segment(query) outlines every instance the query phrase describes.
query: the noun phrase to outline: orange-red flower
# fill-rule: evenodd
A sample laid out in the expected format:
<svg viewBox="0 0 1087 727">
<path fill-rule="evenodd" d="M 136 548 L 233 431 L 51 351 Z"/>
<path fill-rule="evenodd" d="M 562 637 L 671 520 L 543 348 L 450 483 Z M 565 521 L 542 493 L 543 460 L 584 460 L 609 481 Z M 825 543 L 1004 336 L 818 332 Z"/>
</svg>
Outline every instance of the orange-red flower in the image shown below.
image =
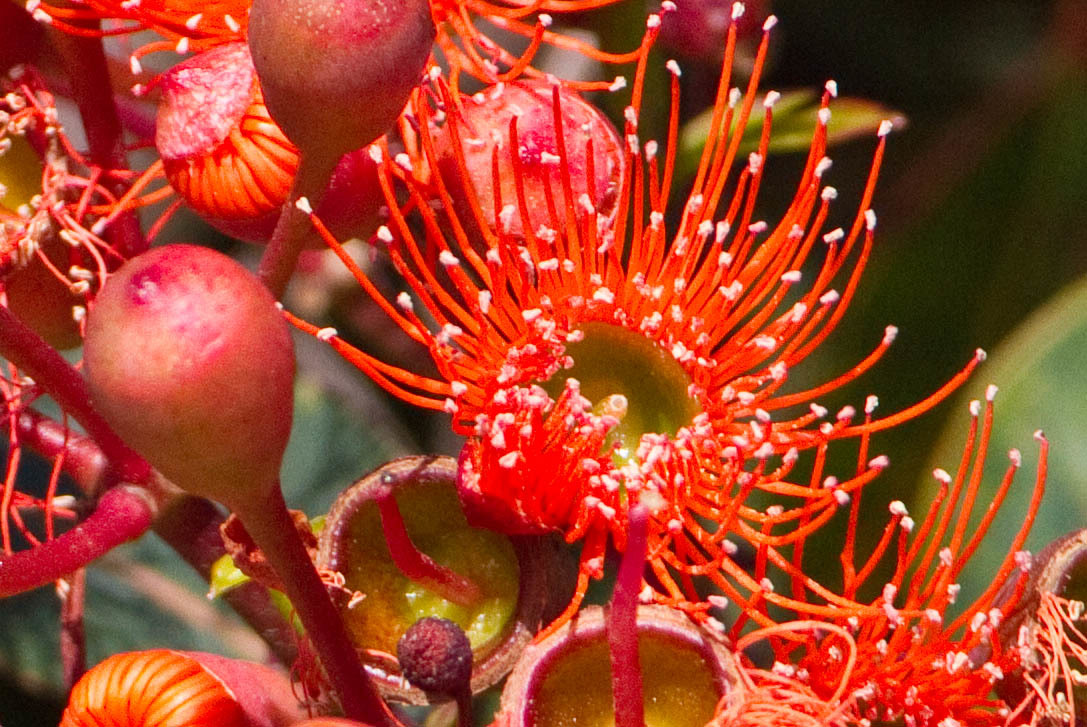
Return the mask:
<svg viewBox="0 0 1087 727">
<path fill-rule="evenodd" d="M 635 58 L 635 53 L 610 53 L 574 36 L 551 29 L 552 15 L 596 9 L 610 5 L 617 0 L 496 0 L 430 0 L 431 13 L 438 28 L 437 45 L 452 69 L 455 80 L 462 71 L 487 82 L 512 80 L 524 74 L 539 78 L 544 75 L 530 64 L 543 44 L 566 50 L 603 62 L 614 64 L 629 62 Z M 213 0 L 209 3 L 189 0 L 89 0 L 75 4 L 45 0 L 27 0 L 26 7 L 37 19 L 74 35 L 95 36 L 120 35 L 149 30 L 161 37 L 134 49 L 132 57 L 133 72 L 139 72 L 141 58 L 151 53 L 171 50 L 183 54 L 245 39 L 251 0 Z M 513 53 L 489 37 L 493 28 L 526 38 L 530 42 L 521 54 Z M 103 30 L 97 26 L 102 20 L 114 22 Z M 598 87 L 602 84 L 585 83 L 584 87 Z"/>
<path fill-rule="evenodd" d="M 652 510 L 649 563 L 654 577 L 645 597 L 701 613 L 708 607 L 695 581 L 708 581 L 759 623 L 772 624 L 767 602 L 799 614 L 832 616 L 856 602 L 803 575 L 803 541 L 885 467 L 885 457 L 867 458 L 869 435 L 924 411 L 958 385 L 983 357 L 980 351 L 959 375 L 930 397 L 904 411 L 876 420 L 871 396 L 860 423 L 852 406 L 832 416 L 816 400 L 867 371 L 893 341 L 891 327 L 868 357 L 832 380 L 807 390 L 785 393 L 789 374 L 833 331 L 853 296 L 873 243 L 875 215 L 869 208 L 890 122 L 882 125 L 871 171 L 857 212 L 848 227 L 825 230 L 834 189 L 824 185 L 827 118 L 835 86 L 828 84 L 796 197 L 774 225 L 753 217 L 764 170 L 776 93 L 762 97 L 763 133 L 757 152 L 736 165 L 742 130 L 753 112 L 773 18 L 767 20 L 746 93 L 729 88 L 736 29 L 731 29 L 709 137 L 690 193 L 679 209 L 667 209 L 675 164 L 679 67 L 670 63 L 672 121 L 665 146 L 639 138 L 637 125 L 649 50 L 660 22 L 651 15 L 627 109 L 617 211 L 605 221 L 583 185 L 599 162 L 591 135 L 585 142 L 586 169 L 573 170 L 566 135 L 533 136 L 531 151 L 518 136 L 526 114 L 494 132 L 493 175 L 471 176 L 460 146 L 481 144 L 459 125 L 459 96 L 439 82 L 412 103 L 425 166 L 438 169 L 435 135 L 450 134 L 463 187 L 492 185 L 492 217 L 470 193 L 467 219 L 440 173 L 426 187 L 405 171 L 411 158 L 383 159 L 383 182 L 393 218 L 378 234 L 409 289 L 389 301 L 328 236 L 359 282 L 405 333 L 427 349 L 439 373 L 435 377 L 393 366 L 347 344 L 332 331 L 298 323 L 329 343 L 386 389 L 416 406 L 450 412 L 455 430 L 469 438 L 461 456 L 460 492 L 471 518 L 509 532 L 560 532 L 583 545 L 578 593 L 564 615 L 572 615 L 591 578 L 600 576 L 607 543 L 624 548 L 627 507 L 640 500 Z M 548 225 L 514 225 L 528 218 L 525 165 L 556 164 L 561 184 L 543 186 Z M 861 450 L 856 474 L 837 479 L 824 470 L 830 441 L 859 437 Z M 394 204 L 394 179 L 405 185 L 419 220 L 409 222 Z M 814 452 L 810 473 L 795 483 L 788 480 L 802 449 Z M 553 129 L 563 129 L 563 91 L 553 88 Z M 755 551 L 753 572 L 732 558 L 742 541 Z M 503 199 L 498 169 L 511 166 L 516 193 Z M 792 580 L 792 593 L 774 591 L 775 573 Z M 775 504 L 758 509 L 755 494 Z"/>
<path fill-rule="evenodd" d="M 1018 680 L 1024 651 L 1001 637 L 1001 625 L 1018 610 L 1029 579 L 1031 555 L 1021 550 L 1040 504 L 1046 477 L 1048 444 L 1040 432 L 1036 434 L 1041 450 L 1032 500 L 1004 558 L 981 595 L 964 607 L 953 606 L 959 591 L 958 582 L 1009 491 L 1022 459 L 1017 450 L 1009 452 L 1010 466 L 976 526 L 971 526 L 981 491 L 983 468 L 992 427 L 994 387 L 989 387 L 984 415 L 978 402 L 971 403 L 972 421 L 962 459 L 954 476 L 939 468 L 934 474 L 940 488 L 923 518 L 915 523 L 901 502 L 891 503 L 889 521 L 874 551 L 856 562 L 857 507 L 853 508 L 842 557 L 844 597 L 859 599 L 861 590 L 872 591 L 876 565 L 893 565 L 893 574 L 866 606 L 817 621 L 783 625 L 745 636 L 736 646 L 742 650 L 755 640 L 767 640 L 773 648 L 775 664 L 771 670 L 752 670 L 752 678 L 764 690 L 788 685 L 794 694 L 809 695 L 833 712 L 876 722 L 901 722 L 909 727 L 970 725 L 1031 724 L 1045 716 L 1045 709 L 1019 709 L 993 694 L 1005 678 Z M 1052 637 L 1060 618 L 1047 618 L 1041 639 L 1050 658 L 1039 674 L 1041 700 L 1049 705 L 1060 702 L 1055 693 L 1071 690 L 1057 678 L 1061 639 Z M 743 724 L 742 716 L 723 713 L 718 721 L 722 727 Z M 784 698 L 776 705 L 782 714 L 791 713 Z M 1082 639 L 1070 641 L 1083 654 Z M 1035 703 L 1033 689 L 1024 703 Z M 1043 609 L 1053 601 L 1043 596 Z"/>
</svg>

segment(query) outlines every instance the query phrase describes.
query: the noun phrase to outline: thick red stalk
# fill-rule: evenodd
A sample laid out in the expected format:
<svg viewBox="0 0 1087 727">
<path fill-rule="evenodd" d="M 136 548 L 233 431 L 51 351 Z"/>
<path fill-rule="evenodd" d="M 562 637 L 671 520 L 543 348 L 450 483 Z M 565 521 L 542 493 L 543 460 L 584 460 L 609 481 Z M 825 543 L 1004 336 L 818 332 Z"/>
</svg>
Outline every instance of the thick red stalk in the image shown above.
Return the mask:
<svg viewBox="0 0 1087 727">
<path fill-rule="evenodd" d="M 608 612 L 606 631 L 609 647 L 612 675 L 612 686 L 616 727 L 645 727 L 642 678 L 638 654 L 637 602 L 646 561 L 647 537 L 649 513 L 644 505 L 638 504 L 631 507 L 628 514 L 627 546 L 621 562 Z"/>
<path fill-rule="evenodd" d="M 134 483 L 145 483 L 151 474 L 150 465 L 138 454 L 126 445 L 92 406 L 85 379 L 55 350 L 4 306 L 0 306 L 0 354 L 30 377 L 48 393 L 64 411 L 77 420 L 101 448 L 123 481 Z"/>
<path fill-rule="evenodd" d="M 280 487 L 277 482 L 250 497 L 232 503 L 234 510 L 251 536 L 283 583 L 285 590 L 320 658 L 321 663 L 347 717 L 380 727 L 398 727 L 399 723 L 379 696 L 372 682 L 366 674 L 342 621 L 299 536 L 283 499 Z"/>
<path fill-rule="evenodd" d="M 94 512 L 71 530 L 35 548 L 8 555 L 0 555 L 0 599 L 48 584 L 83 567 L 118 546 L 140 536 L 150 528 L 155 512 L 150 498 L 132 487 L 118 486 L 107 491 L 100 499 Z"/>
<path fill-rule="evenodd" d="M 167 492 L 158 487 L 153 494 L 161 510 L 153 525 L 153 530 L 205 579 L 209 578 L 212 564 L 226 552 L 218 529 L 225 519 L 219 508 L 206 499 Z M 107 484 L 108 462 L 100 447 L 91 439 L 72 431 L 60 423 L 33 410 L 20 411 L 16 424 L 19 443 L 50 459 L 64 452 L 63 469 L 88 496 L 101 492 Z M 224 593 L 223 599 L 262 637 L 285 664 L 291 664 L 297 657 L 294 631 L 271 601 L 265 588 L 253 581 Z"/>
<path fill-rule="evenodd" d="M 220 509 L 209 500 L 191 495 L 184 494 L 173 498 L 156 519 L 153 530 L 207 581 L 210 577 L 212 566 L 225 552 L 220 526 L 225 520 Z M 296 633 L 271 601 L 267 589 L 253 580 L 226 592 L 222 597 L 262 638 L 285 665 L 292 665 L 297 657 Z"/>
<path fill-rule="evenodd" d="M 15 423 L 17 437 L 20 444 L 29 447 L 50 460 L 64 452 L 63 471 L 68 474 L 84 494 L 93 495 L 103 490 L 107 483 L 109 462 L 99 446 L 91 439 L 32 409 L 25 409 L 19 413 Z"/>
<path fill-rule="evenodd" d="M 406 577 L 425 586 L 447 600 L 462 605 L 472 605 L 480 600 L 481 594 L 477 585 L 454 571 L 439 564 L 416 548 L 408 532 L 392 492 L 377 498 L 383 532 L 393 562 Z"/>
</svg>

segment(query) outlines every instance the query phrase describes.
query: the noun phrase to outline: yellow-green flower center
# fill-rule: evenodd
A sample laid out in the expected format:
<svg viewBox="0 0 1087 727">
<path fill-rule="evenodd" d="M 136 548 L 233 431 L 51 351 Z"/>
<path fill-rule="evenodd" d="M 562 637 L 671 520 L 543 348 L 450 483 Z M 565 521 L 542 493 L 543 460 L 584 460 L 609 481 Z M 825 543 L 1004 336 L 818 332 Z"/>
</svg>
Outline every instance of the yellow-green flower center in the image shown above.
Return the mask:
<svg viewBox="0 0 1087 727">
<path fill-rule="evenodd" d="M 557 398 L 567 378 L 579 380 L 581 394 L 593 403 L 595 414 L 615 416 L 619 421 L 611 436 L 620 443 L 619 459 L 627 459 L 632 456 L 642 435 L 648 433 L 673 435 L 682 427 L 688 425 L 699 410 L 698 403 L 687 394 L 691 379 L 680 363 L 663 346 L 636 332 L 613 324 L 594 322 L 579 327 L 585 338 L 566 346 L 566 352 L 573 360 L 573 367 L 561 372 L 543 386 L 553 398 Z"/>
<path fill-rule="evenodd" d="M 639 662 L 650 667 L 642 670 L 646 726 L 651 727 L 702 727 L 711 719 L 721 694 L 712 668 L 694 647 L 660 634 L 642 633 L 638 639 Z M 556 727 L 574 725 L 581 727 L 612 727 L 614 723 L 613 701 L 607 640 L 599 638 L 577 647 L 550 668 L 535 697 L 533 727 Z"/>
</svg>

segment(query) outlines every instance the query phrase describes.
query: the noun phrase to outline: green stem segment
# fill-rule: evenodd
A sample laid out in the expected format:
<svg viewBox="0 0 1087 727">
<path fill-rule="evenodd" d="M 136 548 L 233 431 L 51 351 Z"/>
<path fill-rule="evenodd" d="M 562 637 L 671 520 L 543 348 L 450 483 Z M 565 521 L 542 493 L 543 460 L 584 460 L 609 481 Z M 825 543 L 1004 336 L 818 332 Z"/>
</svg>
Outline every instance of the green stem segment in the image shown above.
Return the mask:
<svg viewBox="0 0 1087 727">
<path fill-rule="evenodd" d="M 321 660 L 322 665 L 347 717 L 378 727 L 399 727 L 399 723 L 378 694 L 362 665 L 342 621 L 301 540 L 284 502 L 278 481 L 259 496 L 231 504 L 247 530 L 285 586 L 285 590 Z"/>
</svg>

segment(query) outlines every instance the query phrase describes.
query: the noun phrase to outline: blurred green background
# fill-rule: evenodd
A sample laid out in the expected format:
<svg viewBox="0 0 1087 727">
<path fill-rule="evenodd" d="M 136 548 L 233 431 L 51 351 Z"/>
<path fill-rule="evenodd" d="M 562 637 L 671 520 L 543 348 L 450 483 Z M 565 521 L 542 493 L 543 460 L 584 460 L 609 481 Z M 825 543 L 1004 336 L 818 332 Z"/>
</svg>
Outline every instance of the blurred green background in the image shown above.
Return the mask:
<svg viewBox="0 0 1087 727">
<path fill-rule="evenodd" d="M 892 137 L 874 206 L 880 221 L 873 261 L 841 328 L 795 376 L 812 382 L 849 368 L 879 342 L 886 324 L 899 326 L 898 340 L 873 372 L 822 402 L 833 409 L 877 393 L 884 414 L 902 409 L 933 391 L 966 363 L 977 346 L 991 355 L 958 398 L 874 440 L 872 454 L 887 453 L 893 465 L 864 495 L 873 529 L 885 523 L 885 502 L 904 499 L 918 520 L 935 488 L 929 472 L 936 465 L 954 471 L 968 423 L 966 403 L 993 382 L 1001 386 L 987 485 L 994 488 L 1007 462 L 1005 450 L 1021 446 L 1025 464 L 1009 505 L 964 582 L 964 596 L 984 585 L 1015 531 L 1031 486 L 1038 448 L 1030 433 L 1043 427 L 1053 444 L 1049 493 L 1030 544 L 1034 548 L 1084 522 L 1087 511 L 1087 379 L 1087 47 L 1087 3 L 1077 0 L 1023 3 L 1019 0 L 916 1 L 907 3 L 779 0 L 770 8 L 779 18 L 764 88 L 817 88 L 835 78 L 843 95 L 863 97 L 903 113 L 910 124 Z M 315 514 L 326 507 L 339 489 L 373 466 L 402 453 L 455 450 L 443 419 L 419 416 L 388 400 L 320 346 L 300 349 L 299 424 L 287 460 L 288 501 Z M 154 645 L 225 650 L 240 655 L 260 652 L 246 632 L 200 597 L 202 587 L 161 545 L 148 538 L 92 570 L 87 625 L 93 660 L 114 650 Z M 48 589 L 0 603 L 0 721 L 6 727 L 56 724 L 61 703 L 57 689 L 55 599 Z M 871 136 L 833 148 L 834 165 L 826 180 L 840 189 L 833 224 L 847 223 L 869 163 L 874 140 Z M 761 198 L 768 217 L 795 186 L 800 155 L 772 157 Z M 696 114 L 710 70 L 684 61 L 685 110 Z M 629 0 L 599 25 L 615 30 L 614 19 L 645 14 Z M 844 444 L 831 464 L 847 475 L 856 451 Z M 835 573 L 838 534 L 827 533 L 827 573 Z"/>
</svg>

